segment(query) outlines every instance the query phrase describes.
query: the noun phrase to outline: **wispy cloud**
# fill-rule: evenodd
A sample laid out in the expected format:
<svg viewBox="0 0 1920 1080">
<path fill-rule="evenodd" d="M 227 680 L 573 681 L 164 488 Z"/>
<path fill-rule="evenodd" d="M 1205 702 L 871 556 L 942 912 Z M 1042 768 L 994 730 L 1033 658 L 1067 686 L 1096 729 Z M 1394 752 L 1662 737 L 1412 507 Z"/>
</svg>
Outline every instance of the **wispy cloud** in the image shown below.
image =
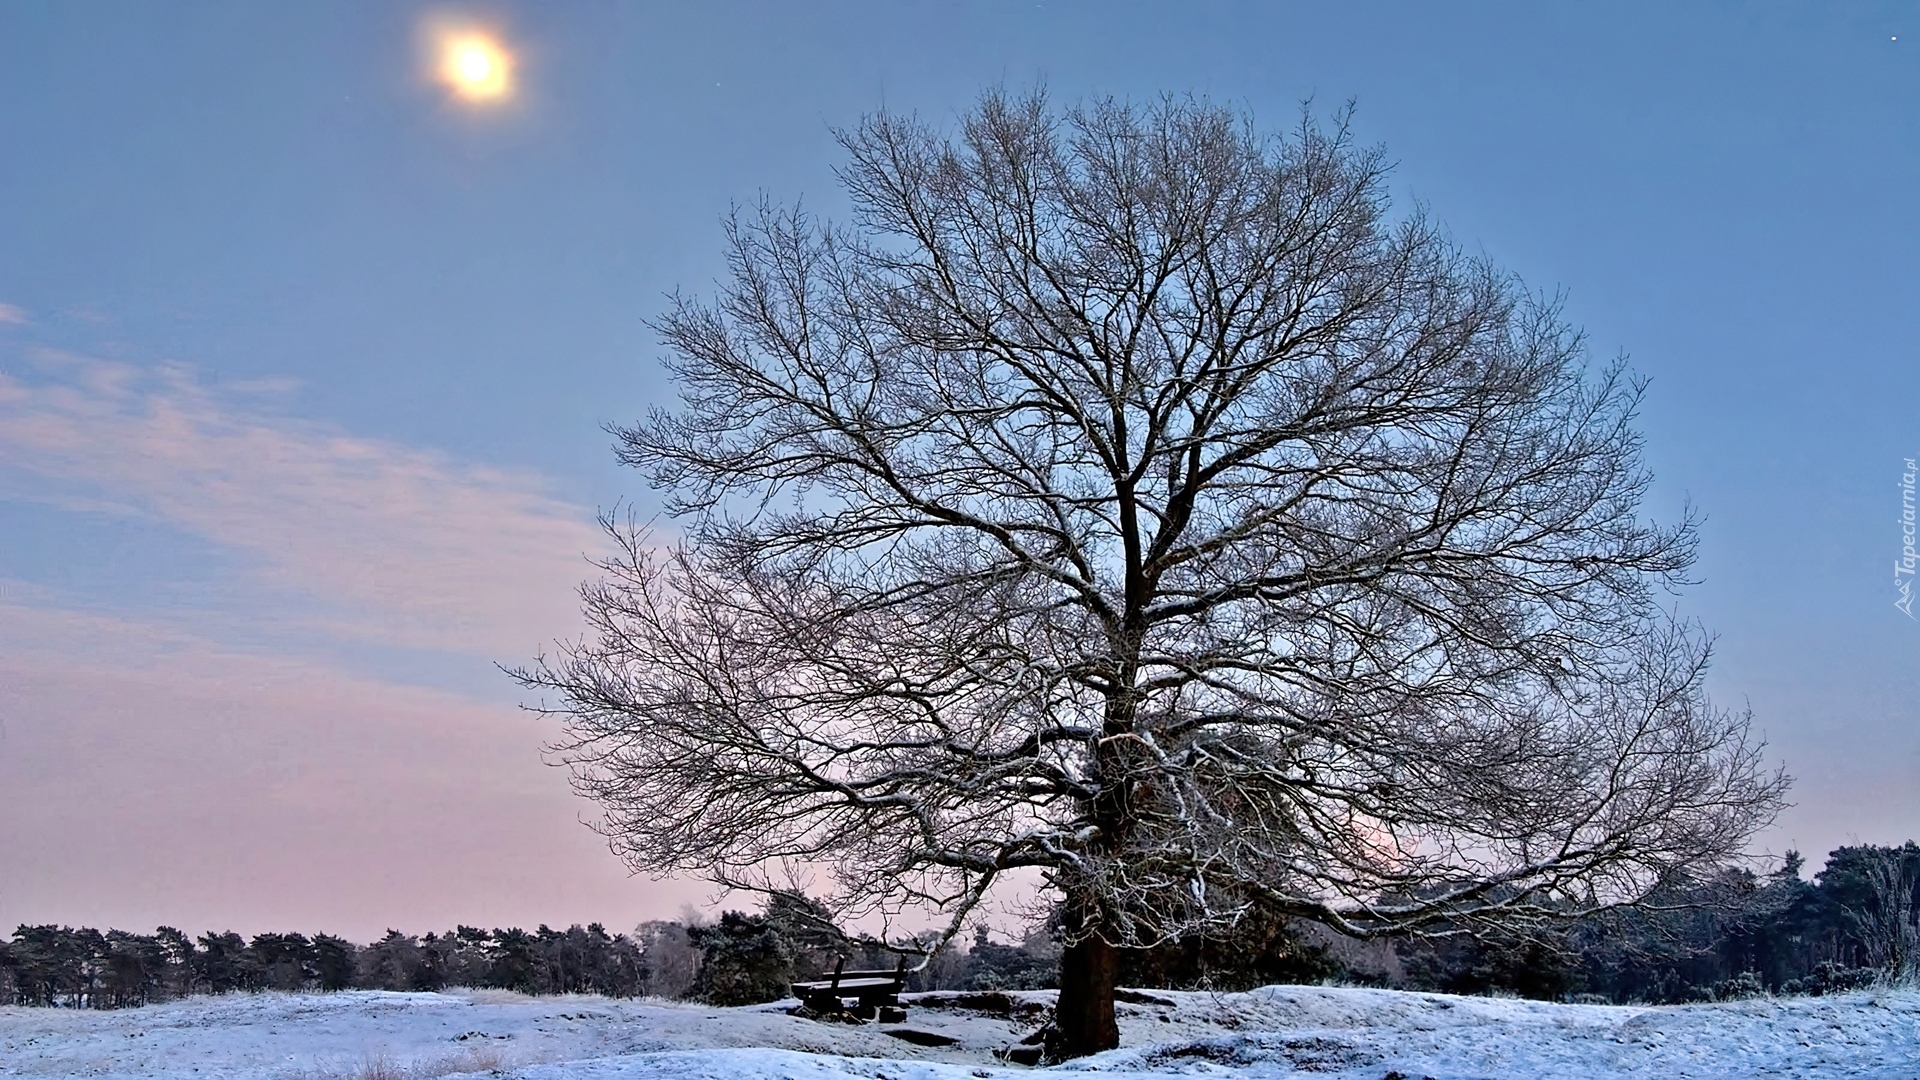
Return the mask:
<svg viewBox="0 0 1920 1080">
<path fill-rule="evenodd" d="M 536 474 L 462 463 L 441 452 L 348 434 L 331 426 L 274 414 L 261 399 L 292 388 L 281 382 L 221 388 L 179 365 L 147 368 L 62 354 L 40 354 L 32 377 L 0 377 L 0 492 L 67 505 L 150 515 L 252 556 L 268 586 L 305 592 L 334 612 L 332 631 L 351 638 L 516 659 L 577 625 L 574 585 L 590 571 L 582 557 L 600 545 L 590 512 L 547 495 Z"/>
<path fill-rule="evenodd" d="M 0 786 L 13 808 L 0 816 L 0 925 L 50 920 L 100 925 L 326 929 L 366 937 L 393 925 L 416 929 L 602 919 L 617 927 L 706 895 L 701 886 L 636 884 L 578 818 L 592 812 L 539 757 L 547 724 L 512 707 L 510 681 L 468 657 L 515 662 L 579 626 L 575 589 L 601 539 L 588 510 L 552 497 L 537 474 L 468 464 L 442 452 L 352 434 L 282 412 L 297 384 L 278 379 L 216 384 L 181 366 L 146 367 L 46 352 L 0 380 L 0 499 L 31 499 L 73 511 L 136 516 L 189 532 L 232 558 L 208 562 L 234 603 L 136 609 L 120 595 L 85 600 L 46 581 L 0 580 Z M 70 813 L 73 792 L 88 792 L 89 813 Z"/>
<path fill-rule="evenodd" d="M 564 774 L 540 762 L 541 723 L 505 703 L 364 677 L 319 660 L 218 644 L 176 624 L 46 608 L 39 591 L 0 580 L 0 786 L 10 806 L 0 820 L 0 926 L 53 921 L 142 929 L 166 922 L 189 929 L 328 930 L 366 939 L 393 925 L 419 931 L 464 923 L 500 925 L 602 920 L 619 929 L 642 917 L 663 917 L 707 892 L 702 886 L 636 883 L 576 817 L 590 808 L 569 793 Z M 76 793 L 84 793 L 87 813 L 72 813 Z"/>
<path fill-rule="evenodd" d="M 0 302 L 0 323 L 8 324 L 23 325 L 30 322 L 29 316 L 25 310 L 17 306 Z"/>
</svg>

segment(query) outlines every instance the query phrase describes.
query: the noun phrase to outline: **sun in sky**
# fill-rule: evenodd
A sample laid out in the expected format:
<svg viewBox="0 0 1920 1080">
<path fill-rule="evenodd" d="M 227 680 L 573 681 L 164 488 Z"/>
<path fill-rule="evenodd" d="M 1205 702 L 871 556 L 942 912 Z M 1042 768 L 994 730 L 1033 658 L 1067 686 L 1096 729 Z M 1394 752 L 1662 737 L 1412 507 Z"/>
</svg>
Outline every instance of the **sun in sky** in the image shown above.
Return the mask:
<svg viewBox="0 0 1920 1080">
<path fill-rule="evenodd" d="M 494 38 L 481 32 L 467 31 L 444 35 L 439 45 L 438 76 L 459 97 L 478 102 L 500 100 L 512 91 L 513 56 Z"/>
</svg>

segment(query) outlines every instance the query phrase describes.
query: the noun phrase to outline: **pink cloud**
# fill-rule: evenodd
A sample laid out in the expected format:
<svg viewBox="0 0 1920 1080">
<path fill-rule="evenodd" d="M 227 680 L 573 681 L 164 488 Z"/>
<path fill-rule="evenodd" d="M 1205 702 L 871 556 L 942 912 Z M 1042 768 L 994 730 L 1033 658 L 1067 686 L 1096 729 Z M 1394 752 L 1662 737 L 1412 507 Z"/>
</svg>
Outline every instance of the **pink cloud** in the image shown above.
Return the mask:
<svg viewBox="0 0 1920 1080">
<path fill-rule="evenodd" d="M 0 323 L 23 325 L 30 321 L 28 315 L 24 309 L 10 304 L 0 303 Z"/>
<path fill-rule="evenodd" d="M 302 591 L 342 610 L 333 632 L 381 642 L 449 649 L 514 661 L 578 627 L 574 586 L 590 572 L 582 554 L 599 549 L 600 538 L 586 510 L 551 498 L 535 474 L 461 463 L 442 453 L 346 433 L 330 426 L 271 414 L 258 403 L 261 392 L 284 392 L 288 385 L 251 383 L 236 391 L 209 387 L 186 367 L 149 368 L 61 355 L 42 355 L 42 382 L 0 376 L 0 480 L 38 479 L 31 497 L 150 515 L 255 557 L 270 585 Z"/>
<path fill-rule="evenodd" d="M 489 670 L 472 695 L 385 680 L 271 645 L 285 622 L 337 639 L 449 650 L 514 663 L 579 627 L 575 589 L 601 539 L 588 511 L 550 496 L 535 473 L 465 464 L 444 453 L 355 435 L 271 410 L 296 384 L 277 379 L 214 387 L 183 366 L 147 367 L 43 353 L 32 376 L 0 376 L 0 496 L 161 520 L 247 557 L 240 605 L 143 617 L 71 610 L 56 591 L 0 578 L 0 787 L 10 806 L 0 821 L 0 928 L 24 921 L 148 927 L 327 930 L 365 939 L 391 926 L 412 929 L 602 920 L 617 929 L 706 898 L 704 886 L 634 880 L 579 819 L 594 812 L 539 755 L 547 724 L 511 706 L 509 681 Z"/>
<path fill-rule="evenodd" d="M 592 808 L 569 794 L 564 773 L 541 764 L 542 722 L 507 705 L 361 677 L 321 663 L 223 648 L 175 627 L 28 605 L 17 586 L 0 592 L 0 785 L 8 804 L 0 836 L 0 927 L 46 921 L 137 928 L 328 930 L 365 940 L 392 926 L 413 930 L 600 920 L 619 930 L 642 918 L 666 917 L 707 895 L 702 886 L 633 879 L 577 819 Z"/>
</svg>

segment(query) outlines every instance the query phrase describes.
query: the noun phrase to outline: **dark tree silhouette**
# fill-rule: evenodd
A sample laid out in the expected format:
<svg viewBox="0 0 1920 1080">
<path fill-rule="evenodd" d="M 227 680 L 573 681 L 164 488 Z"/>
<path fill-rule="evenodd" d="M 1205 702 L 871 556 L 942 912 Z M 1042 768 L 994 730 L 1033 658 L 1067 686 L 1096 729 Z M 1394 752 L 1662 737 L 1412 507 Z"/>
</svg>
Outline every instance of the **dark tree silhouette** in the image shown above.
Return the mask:
<svg viewBox="0 0 1920 1080">
<path fill-rule="evenodd" d="M 726 911 L 717 925 L 689 928 L 689 937 L 703 955 L 692 993 L 697 999 L 718 1005 L 744 1005 L 776 1000 L 788 996 L 794 977 L 794 949 L 764 917 Z"/>
<path fill-rule="evenodd" d="M 330 992 L 348 989 L 354 985 L 356 948 L 352 943 L 340 938 L 324 934 L 317 934 L 312 939 L 315 979 L 319 989 Z"/>
</svg>

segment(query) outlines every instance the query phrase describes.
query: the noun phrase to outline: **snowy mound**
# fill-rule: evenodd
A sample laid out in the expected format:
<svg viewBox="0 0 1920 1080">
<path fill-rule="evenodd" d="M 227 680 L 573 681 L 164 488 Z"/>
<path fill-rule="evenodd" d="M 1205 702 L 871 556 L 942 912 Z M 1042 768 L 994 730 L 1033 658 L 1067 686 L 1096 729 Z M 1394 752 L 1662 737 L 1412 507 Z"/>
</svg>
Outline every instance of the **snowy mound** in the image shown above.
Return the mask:
<svg viewBox="0 0 1920 1080">
<path fill-rule="evenodd" d="M 322 1080 L 419 1080 L 457 1075 L 562 1080 L 710 1077 L 716 1080 L 955 1080 L 1028 1076 L 1325 1078 L 1329 1080 L 1463 1080 L 1467 1078 L 1914 1077 L 1920 1069 L 1920 993 L 1904 991 L 1672 1007 L 1594 1006 L 1330 987 L 1272 987 L 1239 995 L 1152 991 L 1120 1006 L 1122 1049 L 1049 1069 L 1027 1069 L 994 1056 L 1032 1032 L 1046 993 L 909 995 L 904 1025 L 843 1025 L 789 1016 L 788 1003 L 739 1009 L 581 997 L 533 999 L 498 992 L 270 994 L 199 998 L 115 1013 L 0 1007 L 0 1076 Z"/>
</svg>

